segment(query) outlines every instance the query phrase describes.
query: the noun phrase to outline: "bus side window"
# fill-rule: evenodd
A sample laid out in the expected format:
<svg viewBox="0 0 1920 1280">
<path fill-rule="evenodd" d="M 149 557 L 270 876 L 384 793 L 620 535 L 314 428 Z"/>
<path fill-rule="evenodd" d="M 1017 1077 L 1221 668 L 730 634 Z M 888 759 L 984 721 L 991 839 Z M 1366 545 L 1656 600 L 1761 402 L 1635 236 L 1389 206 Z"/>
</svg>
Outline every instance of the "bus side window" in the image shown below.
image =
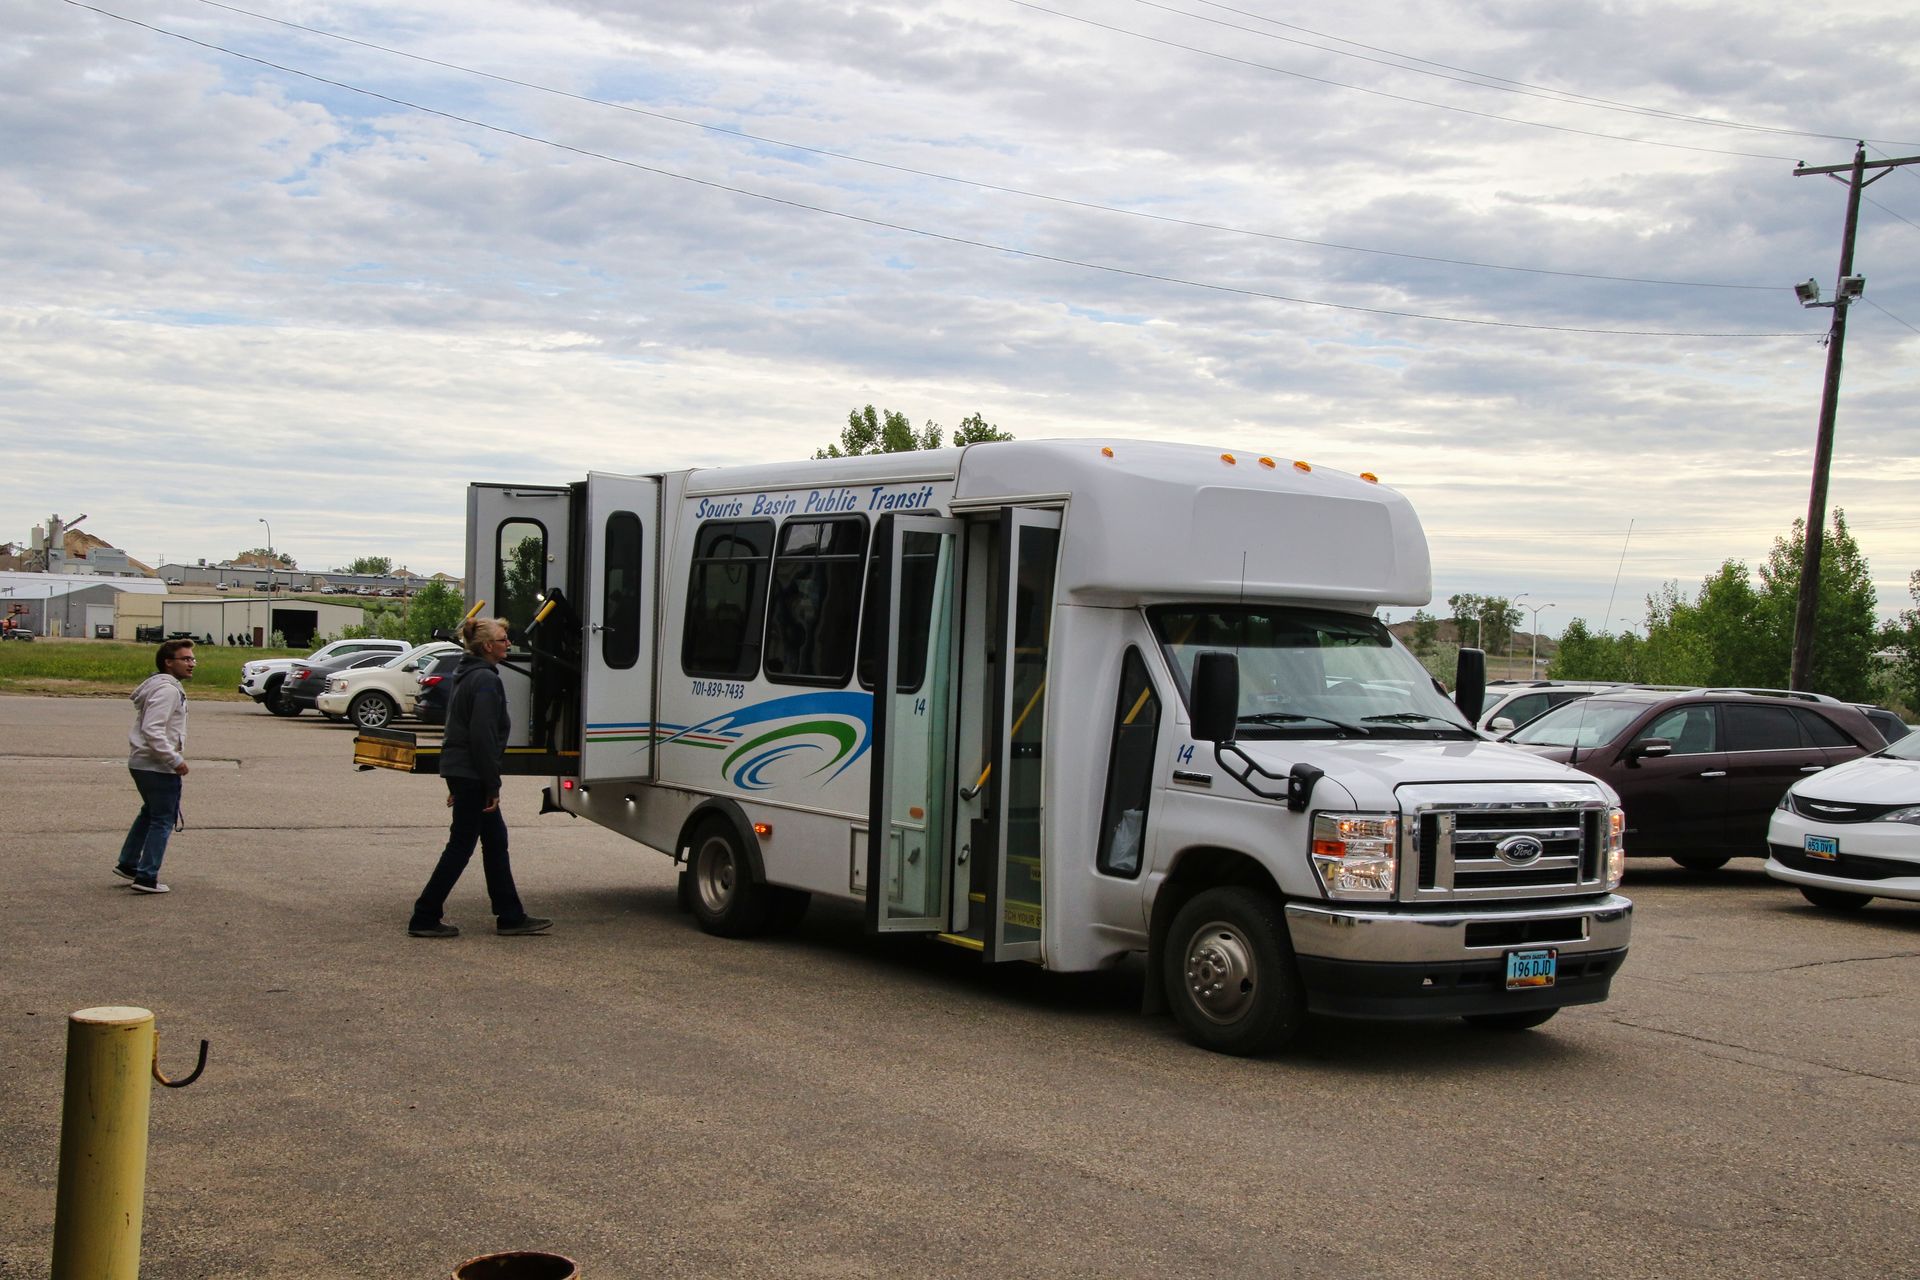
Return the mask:
<svg viewBox="0 0 1920 1280">
<path fill-rule="evenodd" d="M 1159 701 L 1138 648 L 1129 647 L 1124 659 L 1115 715 L 1096 866 L 1104 874 L 1135 878 L 1141 871 L 1159 720 Z"/>
<path fill-rule="evenodd" d="M 682 669 L 690 676 L 731 679 L 751 679 L 759 674 L 762 630 L 774 528 L 770 521 L 712 521 L 700 526 L 694 539 L 682 650 Z"/>
<path fill-rule="evenodd" d="M 778 553 L 772 569 L 772 597 L 768 614 L 764 667 L 770 682 L 844 686 L 853 668 L 867 530 L 864 516 L 788 521 L 780 529 Z"/>
</svg>

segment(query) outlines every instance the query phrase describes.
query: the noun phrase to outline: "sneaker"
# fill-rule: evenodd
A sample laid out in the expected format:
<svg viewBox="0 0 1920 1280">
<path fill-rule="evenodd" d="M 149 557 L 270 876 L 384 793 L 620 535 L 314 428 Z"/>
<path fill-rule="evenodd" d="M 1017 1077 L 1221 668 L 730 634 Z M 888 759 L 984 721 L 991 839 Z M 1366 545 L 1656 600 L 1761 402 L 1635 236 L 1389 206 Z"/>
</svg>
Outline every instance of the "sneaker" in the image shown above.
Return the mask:
<svg viewBox="0 0 1920 1280">
<path fill-rule="evenodd" d="M 170 887 L 163 883 L 142 881 L 137 879 L 129 885 L 134 892 L 149 894 L 164 894 L 170 892 Z"/>
<path fill-rule="evenodd" d="M 135 879 L 135 872 L 122 868 L 116 864 L 112 869 L 114 875 L 126 880 L 131 880 Z"/>
<path fill-rule="evenodd" d="M 458 927 L 443 921 L 426 926 L 408 926 L 408 936 L 422 938 L 455 938 L 461 933 Z"/>
<path fill-rule="evenodd" d="M 511 936 L 531 935 L 544 933 L 552 927 L 553 923 L 552 919 L 529 916 L 514 924 L 500 923 L 496 926 L 496 934 Z"/>
</svg>

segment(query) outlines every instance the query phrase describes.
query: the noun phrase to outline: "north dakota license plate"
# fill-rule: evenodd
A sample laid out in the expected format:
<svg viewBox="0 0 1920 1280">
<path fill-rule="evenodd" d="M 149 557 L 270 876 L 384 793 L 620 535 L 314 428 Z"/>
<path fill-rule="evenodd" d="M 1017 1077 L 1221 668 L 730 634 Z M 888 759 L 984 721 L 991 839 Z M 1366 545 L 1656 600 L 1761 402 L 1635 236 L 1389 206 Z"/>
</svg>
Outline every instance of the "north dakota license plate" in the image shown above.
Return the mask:
<svg viewBox="0 0 1920 1280">
<path fill-rule="evenodd" d="M 1804 848 L 1807 855 L 1811 858 L 1829 861 L 1836 861 L 1839 852 L 1837 838 L 1807 834 L 1804 838 Z"/>
<path fill-rule="evenodd" d="M 1506 956 L 1506 988 L 1511 990 L 1554 986 L 1556 977 L 1557 965 L 1557 951 L 1553 949 L 1510 951 Z"/>
</svg>

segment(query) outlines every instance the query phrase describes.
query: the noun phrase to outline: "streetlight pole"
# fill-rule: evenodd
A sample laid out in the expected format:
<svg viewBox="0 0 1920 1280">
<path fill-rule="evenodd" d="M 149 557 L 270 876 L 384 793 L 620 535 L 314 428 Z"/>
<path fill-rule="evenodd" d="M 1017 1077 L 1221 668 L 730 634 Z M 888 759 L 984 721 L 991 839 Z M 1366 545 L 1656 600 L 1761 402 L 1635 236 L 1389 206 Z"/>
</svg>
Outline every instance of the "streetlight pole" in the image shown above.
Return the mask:
<svg viewBox="0 0 1920 1280">
<path fill-rule="evenodd" d="M 267 629 L 270 636 L 272 630 L 271 623 L 272 598 L 275 584 L 274 567 L 275 563 L 271 525 L 267 518 L 257 518 L 260 523 L 266 526 L 268 542 L 267 550 L 269 558 L 269 625 Z"/>
<path fill-rule="evenodd" d="M 1537 674 L 1538 641 L 1538 615 L 1545 610 L 1557 606 L 1553 601 L 1533 606 L 1527 606 L 1532 614 L 1531 632 L 1532 636 L 1532 649 L 1529 674 L 1530 678 Z"/>
<path fill-rule="evenodd" d="M 1507 676 L 1511 679 L 1515 644 L 1515 638 L 1510 628 L 1509 633 L 1509 650 L 1507 668 Z M 1520 592 L 1510 599 L 1504 608 L 1510 610 L 1516 607 L 1523 608 L 1526 606 L 1518 606 L 1519 601 L 1531 593 L 1528 592 Z M 1505 618 L 1503 609 L 1503 623 Z M 1529 679 L 1532 674 L 1530 670 Z"/>
</svg>

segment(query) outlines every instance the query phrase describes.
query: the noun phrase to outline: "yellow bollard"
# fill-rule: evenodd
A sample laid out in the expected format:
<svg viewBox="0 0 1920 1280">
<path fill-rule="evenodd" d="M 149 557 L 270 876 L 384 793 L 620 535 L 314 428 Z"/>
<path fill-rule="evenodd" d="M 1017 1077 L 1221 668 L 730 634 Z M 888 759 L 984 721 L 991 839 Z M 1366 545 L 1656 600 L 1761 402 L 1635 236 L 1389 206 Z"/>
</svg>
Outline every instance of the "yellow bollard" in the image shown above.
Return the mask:
<svg viewBox="0 0 1920 1280">
<path fill-rule="evenodd" d="M 100 1007 L 74 1012 L 69 1021 L 52 1270 L 53 1280 L 138 1280 L 155 1036 L 154 1014 L 144 1008 Z"/>
</svg>

